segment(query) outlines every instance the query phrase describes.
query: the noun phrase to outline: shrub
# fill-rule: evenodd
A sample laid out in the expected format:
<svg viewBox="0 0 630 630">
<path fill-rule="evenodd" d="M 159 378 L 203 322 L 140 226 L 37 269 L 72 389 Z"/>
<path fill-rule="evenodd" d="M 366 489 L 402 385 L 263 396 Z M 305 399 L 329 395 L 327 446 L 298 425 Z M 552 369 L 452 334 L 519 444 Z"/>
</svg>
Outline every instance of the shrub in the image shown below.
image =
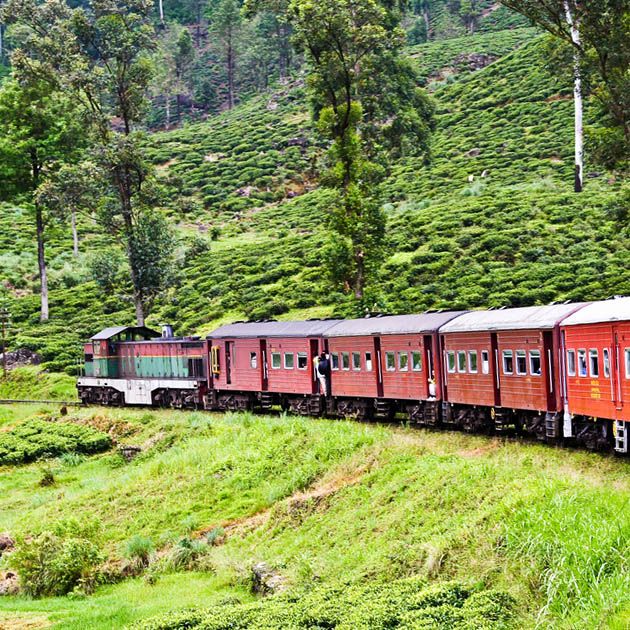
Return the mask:
<svg viewBox="0 0 630 630">
<path fill-rule="evenodd" d="M 10 566 L 18 573 L 22 591 L 31 597 L 60 596 L 65 595 L 74 590 L 91 594 L 99 581 L 99 567 L 104 557 L 97 543 L 93 540 L 94 530 L 90 527 L 84 528 L 73 522 L 61 523 L 54 531 L 45 531 L 35 537 L 18 539 L 16 549 L 9 557 Z"/>
<path fill-rule="evenodd" d="M 201 561 L 208 555 L 208 546 L 203 542 L 186 537 L 178 541 L 171 551 L 168 557 L 168 566 L 173 570 L 192 570 L 201 568 Z"/>
<path fill-rule="evenodd" d="M 154 545 L 151 539 L 140 535 L 136 535 L 126 542 L 124 555 L 134 564 L 139 568 L 143 568 L 149 565 L 151 557 L 154 551 Z"/>
</svg>

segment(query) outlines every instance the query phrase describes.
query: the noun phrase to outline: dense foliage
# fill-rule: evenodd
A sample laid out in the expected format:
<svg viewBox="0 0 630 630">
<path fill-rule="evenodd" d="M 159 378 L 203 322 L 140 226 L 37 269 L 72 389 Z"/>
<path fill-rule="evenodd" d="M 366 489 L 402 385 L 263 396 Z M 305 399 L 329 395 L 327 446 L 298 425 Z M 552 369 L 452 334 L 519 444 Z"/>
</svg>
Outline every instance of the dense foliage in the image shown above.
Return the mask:
<svg viewBox="0 0 630 630">
<path fill-rule="evenodd" d="M 110 448 L 112 444 L 111 438 L 107 435 L 88 426 L 65 422 L 53 422 L 44 420 L 34 419 L 17 426 L 10 431 L 0 434 L 0 465 L 12 465 L 35 461 L 41 458 L 48 458 L 71 452 L 75 453 L 90 454 L 101 452 Z"/>
<path fill-rule="evenodd" d="M 510 595 L 497 591 L 473 591 L 458 583 L 445 583 L 428 587 L 424 578 L 410 578 L 384 584 L 366 585 L 342 585 L 282 595 L 256 603 L 242 605 L 227 604 L 203 611 L 177 613 L 139 624 L 137 628 L 143 630 L 174 630 L 184 628 L 204 630 L 261 630 L 271 628 L 326 628 L 344 630 L 360 629 L 383 630 L 394 628 L 409 630 L 424 628 L 472 630 L 490 630 L 506 628 L 512 616 L 513 599 Z"/>
</svg>

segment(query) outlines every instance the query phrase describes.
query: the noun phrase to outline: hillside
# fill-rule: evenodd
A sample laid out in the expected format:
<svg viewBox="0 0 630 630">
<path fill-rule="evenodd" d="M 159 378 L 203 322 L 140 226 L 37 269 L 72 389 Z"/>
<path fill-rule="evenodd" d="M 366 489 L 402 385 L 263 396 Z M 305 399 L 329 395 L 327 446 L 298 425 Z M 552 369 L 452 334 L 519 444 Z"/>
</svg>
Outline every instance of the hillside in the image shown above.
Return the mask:
<svg viewBox="0 0 630 630">
<path fill-rule="evenodd" d="M 561 82 L 547 70 L 543 42 L 531 28 L 518 28 L 430 42 L 410 49 L 423 83 L 427 83 L 439 110 L 430 163 L 417 159 L 400 160 L 386 186 L 390 257 L 383 270 L 380 295 L 375 298 L 375 309 L 394 313 L 439 308 L 466 308 L 531 304 L 570 299 L 596 299 L 630 292 L 626 270 L 628 243 L 619 183 L 588 167 L 586 192 L 572 194 L 572 110 L 570 81 Z M 171 199 L 171 216 L 179 230 L 180 283 L 158 302 L 149 323 L 172 321 L 180 332 L 205 333 L 221 322 L 246 318 L 331 316 L 351 312 L 347 297 L 332 291 L 326 277 L 327 261 L 322 259 L 327 193 L 317 188 L 312 166 L 320 148 L 313 137 L 304 104 L 304 89 L 298 81 L 261 95 L 220 116 L 148 137 L 148 155 L 162 176 Z M 0 214 L 0 276 L 12 313 L 11 345 L 29 347 L 41 353 L 48 369 L 74 372 L 81 340 L 105 325 L 132 321 L 131 304 L 120 297 L 125 287 L 104 293 L 90 279 L 88 262 L 94 250 L 110 246 L 105 237 L 95 237 L 90 219 L 82 219 L 82 256 L 72 259 L 68 229 L 53 225 L 49 246 L 52 319 L 39 325 L 31 221 L 21 211 L 5 206 Z"/>
<path fill-rule="evenodd" d="M 18 538 L 47 531 L 83 538 L 99 549 L 110 584 L 97 587 L 95 594 L 34 600 L 22 597 L 0 597 L 0 626 L 43 627 L 49 620 L 62 628 L 116 628 L 160 615 L 187 628 L 203 619 L 222 629 L 236 614 L 241 621 L 253 613 L 273 627 L 302 619 L 345 619 L 340 627 L 384 627 L 393 610 L 411 623 L 443 627 L 490 628 L 524 627 L 589 628 L 624 628 L 629 620 L 627 553 L 630 536 L 627 499 L 630 485 L 627 463 L 600 455 L 453 433 L 435 433 L 346 422 L 291 418 L 129 410 L 82 410 L 48 424 L 70 422 L 108 432 L 120 445 L 143 445 L 144 452 L 127 463 L 115 448 L 101 455 L 62 455 L 47 462 L 0 467 L 0 530 Z M 262 599 L 252 594 L 252 567 L 262 561 L 278 574 L 291 595 Z M 11 429 L 38 418 L 56 419 L 55 408 L 12 407 L 0 430 L 0 440 Z M 132 565 L 138 548 L 149 549 L 150 567 Z M 52 486 L 39 483 L 47 471 L 54 476 Z"/>
</svg>

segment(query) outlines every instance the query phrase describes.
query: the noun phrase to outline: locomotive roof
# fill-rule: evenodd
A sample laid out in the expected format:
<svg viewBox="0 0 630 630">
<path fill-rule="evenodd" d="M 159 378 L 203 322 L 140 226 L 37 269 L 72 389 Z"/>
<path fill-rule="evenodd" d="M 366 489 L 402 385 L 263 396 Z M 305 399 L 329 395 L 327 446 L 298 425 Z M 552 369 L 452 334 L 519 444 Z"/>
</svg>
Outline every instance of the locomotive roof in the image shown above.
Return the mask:
<svg viewBox="0 0 630 630">
<path fill-rule="evenodd" d="M 319 336 L 338 323 L 341 320 L 312 320 L 308 321 L 277 321 L 242 323 L 229 324 L 221 327 L 208 335 L 209 339 L 230 338 L 247 338 L 251 337 L 258 338 L 285 337 L 308 337 Z"/>
<path fill-rule="evenodd" d="M 573 325 L 621 321 L 630 321 L 630 297 L 620 297 L 612 299 L 590 303 L 563 321 L 561 325 Z"/>
<path fill-rule="evenodd" d="M 118 335 L 127 331 L 131 331 L 134 334 L 140 334 L 144 336 L 148 339 L 162 336 L 160 334 L 160 333 L 143 326 L 139 327 L 135 326 L 117 326 L 106 328 L 92 337 L 91 338 L 92 341 L 99 341 L 108 340 Z"/>
<path fill-rule="evenodd" d="M 484 311 L 471 311 L 446 324 L 441 328 L 440 333 L 466 332 L 477 332 L 507 330 L 551 329 L 568 316 L 585 305 L 583 303 L 575 303 L 571 304 L 560 304 L 545 306 L 536 306 Z"/>
<path fill-rule="evenodd" d="M 461 315 L 463 311 L 450 311 L 419 314 L 401 315 L 374 317 L 342 321 L 325 333 L 324 337 L 338 337 L 372 335 L 402 334 L 432 332 L 436 331 L 444 324 Z"/>
</svg>

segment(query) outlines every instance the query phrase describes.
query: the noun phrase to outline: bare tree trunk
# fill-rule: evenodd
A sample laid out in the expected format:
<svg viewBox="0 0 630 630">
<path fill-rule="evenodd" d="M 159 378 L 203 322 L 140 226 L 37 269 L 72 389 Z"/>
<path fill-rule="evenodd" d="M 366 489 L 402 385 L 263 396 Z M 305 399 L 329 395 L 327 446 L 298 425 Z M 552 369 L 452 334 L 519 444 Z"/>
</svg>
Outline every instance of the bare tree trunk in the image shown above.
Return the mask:
<svg viewBox="0 0 630 630">
<path fill-rule="evenodd" d="M 168 130 L 170 127 L 171 118 L 170 107 L 170 95 L 166 93 L 165 98 L 165 119 L 166 117 L 165 125 Z"/>
<path fill-rule="evenodd" d="M 583 189 L 583 106 L 581 73 L 580 60 L 581 40 L 579 26 L 574 19 L 570 8 L 568 0 L 564 0 L 564 5 L 567 23 L 571 30 L 571 38 L 574 45 L 574 95 L 575 121 L 575 165 L 574 188 L 575 192 L 581 192 Z"/>
<path fill-rule="evenodd" d="M 429 41 L 430 37 L 430 29 L 431 31 L 430 20 L 429 7 L 427 2 L 425 2 L 423 8 L 422 12 L 425 25 L 426 33 L 426 40 Z"/>
<path fill-rule="evenodd" d="M 164 15 L 163 4 L 163 0 L 158 0 L 159 9 L 160 23 L 163 28 L 164 25 Z"/>
<path fill-rule="evenodd" d="M 136 314 L 136 320 L 137 326 L 145 326 L 145 321 L 144 308 L 141 295 L 138 292 L 134 292 L 134 302 Z"/>
<path fill-rule="evenodd" d="M 45 256 L 44 231 L 44 224 L 41 206 L 37 203 L 35 204 L 36 218 L 36 228 L 38 259 L 38 264 L 41 288 L 41 306 L 40 321 L 44 322 L 49 319 L 49 300 L 48 291 L 47 270 Z"/>
<path fill-rule="evenodd" d="M 233 38 L 231 33 L 228 34 L 227 49 L 227 67 L 228 89 L 228 109 L 233 109 L 235 104 L 234 85 L 234 79 L 235 67 Z"/>
<path fill-rule="evenodd" d="M 71 224 L 73 240 L 73 252 L 75 259 L 79 254 L 79 243 L 77 226 L 76 219 L 76 210 L 73 209 L 71 213 Z"/>
<path fill-rule="evenodd" d="M 0 25 L 0 63 L 3 59 L 4 55 L 4 44 L 3 40 L 4 32 L 4 26 L 1 22 Z"/>
</svg>

